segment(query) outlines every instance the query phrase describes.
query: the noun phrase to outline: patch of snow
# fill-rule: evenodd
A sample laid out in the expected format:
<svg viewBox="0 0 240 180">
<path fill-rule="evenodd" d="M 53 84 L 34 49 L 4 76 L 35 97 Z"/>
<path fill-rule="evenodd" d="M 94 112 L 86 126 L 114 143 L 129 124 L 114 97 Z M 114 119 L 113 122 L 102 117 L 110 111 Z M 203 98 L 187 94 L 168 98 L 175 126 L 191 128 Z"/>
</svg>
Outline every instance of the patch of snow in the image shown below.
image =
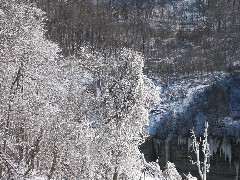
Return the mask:
<svg viewBox="0 0 240 180">
<path fill-rule="evenodd" d="M 0 16 L 4 17 L 5 15 L 4 11 L 1 9 L 0 10 Z"/>
<path fill-rule="evenodd" d="M 197 178 L 192 176 L 190 173 L 186 176 L 185 174 L 184 174 L 187 180 L 197 180 Z"/>
<path fill-rule="evenodd" d="M 174 180 L 172 179 L 177 180 L 182 180 L 182 177 L 181 176 L 177 171 L 175 167 L 174 163 L 168 162 L 167 161 L 166 168 L 163 172 L 163 176 L 164 176 L 166 180 Z"/>
</svg>

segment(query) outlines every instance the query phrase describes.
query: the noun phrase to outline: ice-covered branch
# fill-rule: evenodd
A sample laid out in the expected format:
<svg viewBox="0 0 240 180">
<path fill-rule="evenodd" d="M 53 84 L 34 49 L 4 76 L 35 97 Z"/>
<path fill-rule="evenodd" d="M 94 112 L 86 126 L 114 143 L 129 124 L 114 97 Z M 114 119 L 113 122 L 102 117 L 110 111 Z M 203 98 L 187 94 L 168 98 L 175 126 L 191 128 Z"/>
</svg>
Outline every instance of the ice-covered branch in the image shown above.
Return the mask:
<svg viewBox="0 0 240 180">
<path fill-rule="evenodd" d="M 199 143 L 197 140 L 196 134 L 195 136 L 194 130 L 191 130 L 193 141 L 191 147 L 192 145 L 192 150 L 196 155 L 196 161 L 191 160 L 192 164 L 196 164 L 197 165 L 199 174 L 202 180 L 206 180 L 206 175 L 208 171 L 209 173 L 210 163 L 208 162 L 208 158 L 209 158 L 211 154 L 210 151 L 210 147 L 208 141 L 208 122 L 206 122 L 205 125 L 204 139 L 202 141 L 201 137 Z M 204 155 L 204 158 L 202 163 L 200 160 L 200 144 L 202 144 L 202 151 Z"/>
</svg>

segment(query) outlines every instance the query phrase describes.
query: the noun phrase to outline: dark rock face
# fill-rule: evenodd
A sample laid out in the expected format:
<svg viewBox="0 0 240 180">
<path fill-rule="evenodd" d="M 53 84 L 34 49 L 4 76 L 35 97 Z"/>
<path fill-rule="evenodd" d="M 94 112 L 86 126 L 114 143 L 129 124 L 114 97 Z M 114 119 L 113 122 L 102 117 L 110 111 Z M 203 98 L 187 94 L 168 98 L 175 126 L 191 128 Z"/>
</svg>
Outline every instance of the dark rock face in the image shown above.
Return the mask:
<svg viewBox="0 0 240 180">
<path fill-rule="evenodd" d="M 147 161 L 155 161 L 158 159 L 161 169 L 164 169 L 167 160 L 174 163 L 177 169 L 182 176 L 186 175 L 190 172 L 194 176 L 200 179 L 196 165 L 193 165 L 190 161 L 190 156 L 194 161 L 195 155 L 189 148 L 187 144 L 187 137 L 184 141 L 180 142 L 176 139 L 169 141 L 166 149 L 166 140 L 160 140 L 152 138 L 149 138 L 145 143 L 141 145 L 140 150 L 144 155 Z M 236 143 L 235 139 L 230 139 L 230 142 L 232 150 L 232 154 L 231 165 L 229 162 L 228 156 L 225 161 L 225 156 L 223 152 L 220 154 L 221 149 L 219 147 L 216 154 L 213 154 L 213 157 L 210 158 L 210 171 L 207 175 L 207 179 L 212 180 L 235 180 L 237 175 L 236 170 L 236 164 L 239 163 L 240 155 L 240 144 Z M 203 154 L 200 154 L 200 157 L 203 158 Z M 220 146 L 222 140 L 220 137 Z"/>
</svg>

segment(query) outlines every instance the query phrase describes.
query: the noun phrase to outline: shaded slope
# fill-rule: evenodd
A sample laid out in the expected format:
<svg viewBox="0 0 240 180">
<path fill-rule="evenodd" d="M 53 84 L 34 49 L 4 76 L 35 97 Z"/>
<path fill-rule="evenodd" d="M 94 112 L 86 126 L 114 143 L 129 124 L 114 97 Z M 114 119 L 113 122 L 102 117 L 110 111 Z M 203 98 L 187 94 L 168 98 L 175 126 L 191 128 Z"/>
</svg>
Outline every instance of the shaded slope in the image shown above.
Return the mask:
<svg viewBox="0 0 240 180">
<path fill-rule="evenodd" d="M 188 134 L 194 126 L 196 133 L 203 133 L 204 122 L 208 120 L 210 127 L 210 134 L 220 136 L 223 134 L 230 136 L 239 137 L 240 135 L 240 78 L 239 74 L 232 75 L 219 73 L 214 75 L 194 76 L 194 75 L 182 77 L 171 77 L 167 86 L 162 84 L 161 80 L 155 78 L 155 83 L 157 83 L 160 88 L 160 95 L 162 100 L 150 114 L 150 120 L 149 131 L 151 135 L 157 135 L 161 137 L 169 137 Z"/>
</svg>

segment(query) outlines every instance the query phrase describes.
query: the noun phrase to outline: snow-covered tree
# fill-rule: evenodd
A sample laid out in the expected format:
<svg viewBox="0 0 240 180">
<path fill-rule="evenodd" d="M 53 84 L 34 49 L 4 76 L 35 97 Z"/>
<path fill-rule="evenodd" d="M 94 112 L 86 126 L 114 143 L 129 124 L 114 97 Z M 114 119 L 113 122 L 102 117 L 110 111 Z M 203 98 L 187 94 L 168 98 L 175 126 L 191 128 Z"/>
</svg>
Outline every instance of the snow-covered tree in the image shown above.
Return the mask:
<svg viewBox="0 0 240 180">
<path fill-rule="evenodd" d="M 170 162 L 167 162 L 166 168 L 163 172 L 163 176 L 164 176 L 166 180 L 174 180 L 172 179 L 177 180 L 182 180 L 182 178 L 180 174 L 178 173 L 177 169 L 176 169 L 174 164 Z"/>
<path fill-rule="evenodd" d="M 147 135 L 143 126 L 148 122 L 148 108 L 153 101 L 159 99 L 157 95 L 155 86 L 142 74 L 143 60 L 141 55 L 130 50 L 126 49 L 119 50 L 116 56 L 105 57 L 99 53 L 91 53 L 88 47 L 82 48 L 81 58 L 68 58 L 67 63 L 64 59 L 63 68 L 66 73 L 62 79 L 70 93 L 68 96 L 71 100 L 71 104 L 67 112 L 73 115 L 72 121 L 80 125 L 85 123 L 90 123 L 92 128 L 88 128 L 89 137 L 89 141 L 83 143 L 85 135 L 78 140 L 78 143 L 85 145 L 88 150 L 85 155 L 80 155 L 85 158 L 85 165 L 82 167 L 87 167 L 85 173 L 79 173 L 83 171 L 76 163 L 68 163 L 73 168 L 78 168 L 82 170 L 75 174 L 75 177 L 105 179 L 135 179 L 141 176 L 141 171 L 144 166 L 143 160 L 138 148 L 138 145 L 144 141 L 144 137 Z"/>
<path fill-rule="evenodd" d="M 54 177 L 59 179 L 64 177 L 86 179 L 90 178 L 105 179 L 134 179 L 141 176 L 141 170 L 144 165 L 142 157 L 137 146 L 144 141 L 145 132 L 143 127 L 148 119 L 148 107 L 154 100 L 158 100 L 155 91 L 155 86 L 142 74 L 143 60 L 142 55 L 126 49 L 116 51 L 117 55 L 108 57 L 98 53 L 92 53 L 86 48 L 82 48 L 80 58 L 57 58 L 58 47 L 44 38 L 43 19 L 43 13 L 31 4 L 26 4 L 10 0 L 12 1 L 1 1 L 1 12 L 0 16 L 1 30 L 1 40 L 0 44 L 1 62 L 0 70 L 1 76 L 1 151 L 4 155 L 1 160 L 4 165 L 1 177 L 13 176 L 17 173 L 7 171 L 19 167 L 16 171 L 19 176 L 31 177 L 34 173 L 40 174 L 49 179 Z M 8 156 L 15 167 L 9 168 Z"/>
<path fill-rule="evenodd" d="M 25 4 L 20 1 L 8 0 L 2 0 L 0 5 L 0 72 L 1 76 L 0 97 L 1 122 L 0 127 L 0 159 L 1 163 L 0 172 L 0 178 L 14 178 L 18 176 L 29 178 L 39 175 L 46 179 L 61 179 L 65 178 L 74 179 L 136 179 L 141 177 L 146 164 L 143 157 L 139 151 L 138 147 L 147 135 L 143 126 L 148 122 L 148 107 L 155 101 L 159 100 L 155 86 L 142 74 L 143 62 L 142 54 L 123 48 L 115 51 L 115 55 L 110 54 L 92 53 L 87 46 L 81 49 L 78 58 L 72 57 L 64 58 L 58 56 L 58 49 L 57 45 L 45 39 L 43 25 L 43 12 L 31 4 Z"/>
<path fill-rule="evenodd" d="M 24 168 L 18 171 L 18 173 L 27 175 L 31 171 L 37 166 L 39 166 L 39 155 L 41 141 L 47 132 L 48 124 L 52 117 L 57 118 L 56 114 L 58 109 L 57 101 L 61 98 L 58 94 L 56 87 L 56 81 L 57 63 L 56 59 L 58 50 L 58 46 L 45 39 L 43 26 L 42 22 L 44 13 L 30 4 L 24 4 L 19 1 L 7 0 L 1 0 L 0 7 L 1 14 L 0 17 L 0 70 L 1 84 L 0 89 L 1 129 L 0 138 L 2 157 L 2 162 L 5 166 L 0 176 L 6 175 L 10 178 L 11 174 L 5 169 L 13 169 L 7 160 L 8 157 L 15 163 Z"/>
</svg>

